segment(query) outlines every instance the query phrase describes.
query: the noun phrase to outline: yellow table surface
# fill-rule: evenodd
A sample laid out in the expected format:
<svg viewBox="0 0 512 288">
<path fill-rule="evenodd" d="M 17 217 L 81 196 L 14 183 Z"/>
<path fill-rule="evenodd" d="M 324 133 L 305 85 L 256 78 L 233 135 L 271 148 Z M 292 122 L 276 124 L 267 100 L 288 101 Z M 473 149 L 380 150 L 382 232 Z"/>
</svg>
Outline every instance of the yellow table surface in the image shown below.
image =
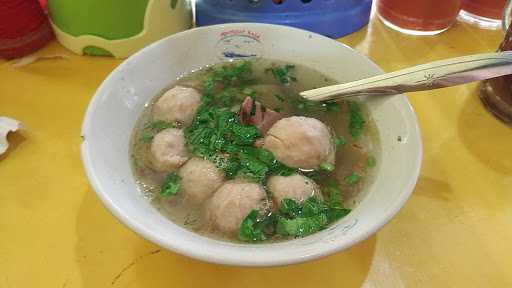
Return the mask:
<svg viewBox="0 0 512 288">
<path fill-rule="evenodd" d="M 424 158 L 420 177 L 413 195 L 395 218 L 375 235 L 348 250 L 313 262 L 278 268 L 239 268 L 206 263 L 175 254 L 146 241 L 122 225 L 104 208 L 89 185 L 83 170 L 79 153 L 81 122 L 87 105 L 99 84 L 121 61 L 113 59 L 75 56 L 55 42 L 36 53 L 40 55 L 65 54 L 69 59 L 40 61 L 25 67 L 16 69 L 6 62 L 0 62 L 0 114 L 21 120 L 27 127 L 23 133 L 9 135 L 13 144 L 8 153 L 0 158 L 0 288 L 32 287 L 266 287 L 512 287 L 512 130 L 493 118 L 479 102 L 476 84 L 408 95 L 418 117 L 423 134 Z M 457 24 L 441 35 L 432 37 L 411 37 L 389 30 L 375 18 L 367 28 L 340 40 L 365 54 L 385 70 L 390 71 L 434 60 L 474 53 L 494 51 L 503 37 L 502 32 L 481 30 L 464 24 Z"/>
</svg>

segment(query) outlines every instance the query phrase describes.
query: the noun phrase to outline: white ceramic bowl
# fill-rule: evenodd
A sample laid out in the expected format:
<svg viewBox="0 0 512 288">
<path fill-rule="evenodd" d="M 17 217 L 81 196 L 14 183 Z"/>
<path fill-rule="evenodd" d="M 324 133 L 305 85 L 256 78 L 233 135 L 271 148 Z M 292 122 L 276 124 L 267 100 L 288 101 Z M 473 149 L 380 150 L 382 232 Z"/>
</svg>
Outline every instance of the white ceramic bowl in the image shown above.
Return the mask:
<svg viewBox="0 0 512 288">
<path fill-rule="evenodd" d="M 367 103 L 372 117 L 377 125 L 380 143 L 376 176 L 372 184 L 367 186 L 362 201 L 349 215 L 325 230 L 305 238 L 273 244 L 236 244 L 209 239 L 179 227 L 159 213 L 143 196 L 138 190 L 132 174 L 129 153 L 129 140 L 135 123 L 146 103 L 179 76 L 195 69 L 233 57 L 256 56 L 302 64 L 311 67 L 340 82 L 358 79 L 382 73 L 376 65 L 364 56 L 348 47 L 328 38 L 302 30 L 272 25 L 246 23 L 211 26 L 191 30 L 174 35 L 154 43 L 129 58 L 111 73 L 98 89 L 87 110 L 82 129 L 83 142 L 81 148 L 82 158 L 90 183 L 107 208 L 126 225 L 145 238 L 163 247 L 184 255 L 210 262 L 249 266 L 269 266 L 302 262 L 331 254 L 347 248 L 367 238 L 391 219 L 405 203 L 413 190 L 419 173 L 422 154 L 420 134 L 415 115 L 405 96 L 399 95 L 393 97 L 368 99 Z"/>
</svg>

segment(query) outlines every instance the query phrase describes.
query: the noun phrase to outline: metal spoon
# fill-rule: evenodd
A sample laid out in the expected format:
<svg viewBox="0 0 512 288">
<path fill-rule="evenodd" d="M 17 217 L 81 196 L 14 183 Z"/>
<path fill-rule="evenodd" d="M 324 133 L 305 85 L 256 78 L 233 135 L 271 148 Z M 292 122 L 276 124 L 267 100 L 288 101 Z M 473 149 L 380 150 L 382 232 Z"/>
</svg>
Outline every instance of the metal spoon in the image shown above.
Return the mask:
<svg viewBox="0 0 512 288">
<path fill-rule="evenodd" d="M 305 98 L 313 101 L 340 100 L 347 97 L 360 96 L 387 96 L 399 94 L 406 92 L 430 90 L 463 84 L 487 79 L 505 75 L 512 74 L 512 51 L 504 51 L 506 52 L 478 54 L 442 60 L 416 66 L 393 72 L 351 82 L 329 86 L 301 92 L 300 95 Z"/>
</svg>

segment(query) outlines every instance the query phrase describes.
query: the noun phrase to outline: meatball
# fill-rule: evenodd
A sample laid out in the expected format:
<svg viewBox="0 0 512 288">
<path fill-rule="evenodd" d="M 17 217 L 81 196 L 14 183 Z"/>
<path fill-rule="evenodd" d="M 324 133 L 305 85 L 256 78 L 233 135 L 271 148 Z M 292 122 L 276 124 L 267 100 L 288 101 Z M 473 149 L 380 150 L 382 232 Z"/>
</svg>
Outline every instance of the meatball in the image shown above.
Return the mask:
<svg viewBox="0 0 512 288">
<path fill-rule="evenodd" d="M 201 96 L 196 89 L 179 86 L 177 86 L 167 91 L 162 97 L 157 100 L 153 107 L 153 116 L 155 120 L 161 120 L 172 123 L 177 122 L 181 124 L 185 127 L 191 125 L 201 101 Z"/>
<path fill-rule="evenodd" d="M 181 178 L 180 193 L 184 193 L 184 198 L 188 201 L 195 204 L 200 204 L 211 196 L 216 189 L 224 183 L 224 173 L 220 170 L 212 163 L 210 161 L 198 158 L 192 158 L 182 166 L 178 172 L 178 174 Z"/>
<path fill-rule="evenodd" d="M 230 234 L 234 234 L 239 231 L 240 224 L 249 213 L 254 209 L 260 209 L 265 204 L 266 196 L 264 189 L 261 185 L 254 183 L 237 180 L 233 180 L 225 183 L 216 191 L 206 207 L 207 211 L 206 212 L 207 221 L 220 231 Z"/>
<path fill-rule="evenodd" d="M 183 131 L 178 129 L 170 128 L 162 131 L 155 135 L 152 141 L 150 149 L 151 155 L 151 162 L 152 166 L 156 171 L 163 172 L 169 172 L 177 170 L 181 166 L 189 159 L 189 155 L 185 146 L 185 140 Z"/>
<path fill-rule="evenodd" d="M 334 164 L 334 157 L 335 149 L 331 139 L 331 135 L 327 126 L 317 119 L 299 116 L 285 118 L 280 120 L 272 126 L 264 140 L 263 147 L 271 151 L 275 155 L 276 159 L 289 166 L 304 169 L 317 169 L 319 165 L 325 162 Z"/>
<path fill-rule="evenodd" d="M 277 208 L 281 204 L 282 199 L 289 198 L 301 202 L 312 196 L 315 196 L 322 199 L 319 187 L 314 181 L 302 175 L 298 174 L 295 174 L 290 176 L 271 176 L 268 180 L 267 184 L 269 189 L 272 194 L 272 198 Z"/>
</svg>

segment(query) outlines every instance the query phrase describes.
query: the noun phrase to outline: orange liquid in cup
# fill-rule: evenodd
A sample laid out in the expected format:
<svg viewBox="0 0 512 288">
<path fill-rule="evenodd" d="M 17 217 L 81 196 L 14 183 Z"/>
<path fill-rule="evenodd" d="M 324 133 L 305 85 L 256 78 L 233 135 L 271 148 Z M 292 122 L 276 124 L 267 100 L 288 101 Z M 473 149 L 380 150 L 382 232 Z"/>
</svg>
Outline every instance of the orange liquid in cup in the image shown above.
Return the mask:
<svg viewBox="0 0 512 288">
<path fill-rule="evenodd" d="M 505 0 L 462 0 L 462 9 L 472 14 L 488 18 L 495 19 L 501 19 L 505 3 Z"/>
<path fill-rule="evenodd" d="M 437 31 L 447 29 L 455 20 L 460 10 L 460 0 L 379 0 L 377 4 L 377 11 L 382 18 L 392 24 L 404 29 L 419 31 Z"/>
</svg>

